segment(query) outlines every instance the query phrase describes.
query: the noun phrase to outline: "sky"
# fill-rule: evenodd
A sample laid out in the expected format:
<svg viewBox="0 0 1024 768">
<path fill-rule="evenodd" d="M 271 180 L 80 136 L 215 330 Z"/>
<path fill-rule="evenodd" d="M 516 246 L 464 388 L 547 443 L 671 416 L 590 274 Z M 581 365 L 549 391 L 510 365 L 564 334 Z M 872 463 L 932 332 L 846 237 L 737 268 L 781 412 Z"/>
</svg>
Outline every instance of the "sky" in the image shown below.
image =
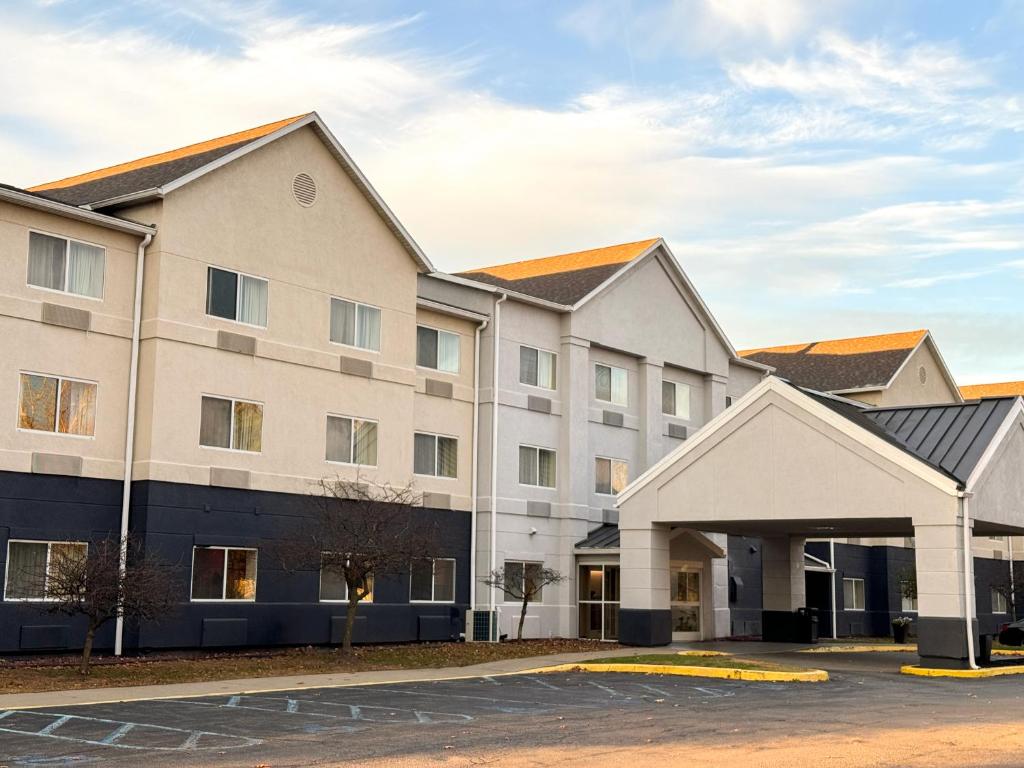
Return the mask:
<svg viewBox="0 0 1024 768">
<path fill-rule="evenodd" d="M 955 2 L 903 0 L 452 0 L 418 3 L 391 0 L 230 1 L 226 0 L 0 0 L 0 51 L 0 181 L 25 187 L 316 109 L 439 269 L 449 271 L 663 236 L 737 349 L 929 327 L 954 375 L 962 384 L 1024 378 L 1024 0 Z"/>
</svg>

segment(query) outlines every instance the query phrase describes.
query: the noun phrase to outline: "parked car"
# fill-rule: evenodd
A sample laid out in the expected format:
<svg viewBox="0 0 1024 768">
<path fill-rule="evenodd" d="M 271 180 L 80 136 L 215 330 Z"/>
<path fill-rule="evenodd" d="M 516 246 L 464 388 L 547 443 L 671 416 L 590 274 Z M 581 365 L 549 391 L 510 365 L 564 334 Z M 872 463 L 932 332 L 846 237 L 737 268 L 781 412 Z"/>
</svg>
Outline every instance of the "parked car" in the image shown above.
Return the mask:
<svg viewBox="0 0 1024 768">
<path fill-rule="evenodd" d="M 1019 646 L 1024 645 L 1024 620 L 1019 620 L 1012 623 L 1002 625 L 998 637 L 999 642 L 1004 645 L 1015 646 Z"/>
</svg>

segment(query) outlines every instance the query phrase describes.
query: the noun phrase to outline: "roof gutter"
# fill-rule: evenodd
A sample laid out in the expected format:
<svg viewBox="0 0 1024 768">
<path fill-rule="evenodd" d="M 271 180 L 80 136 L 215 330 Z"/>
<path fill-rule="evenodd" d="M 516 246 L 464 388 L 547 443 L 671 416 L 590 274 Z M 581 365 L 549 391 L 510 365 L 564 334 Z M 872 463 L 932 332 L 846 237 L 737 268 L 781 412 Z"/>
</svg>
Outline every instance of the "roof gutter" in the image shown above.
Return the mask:
<svg viewBox="0 0 1024 768">
<path fill-rule="evenodd" d="M 472 288 L 491 294 L 505 296 L 521 302 L 561 312 L 570 312 L 574 307 L 532 296 L 519 292 L 498 287 L 484 282 L 442 272 L 429 272 L 430 277 L 447 282 Z"/>
<path fill-rule="evenodd" d="M 0 199 L 19 205 L 94 224 L 107 228 L 131 234 L 152 236 L 156 231 L 155 227 L 95 212 L 88 209 L 54 201 L 32 194 L 4 188 L 0 188 Z"/>
</svg>

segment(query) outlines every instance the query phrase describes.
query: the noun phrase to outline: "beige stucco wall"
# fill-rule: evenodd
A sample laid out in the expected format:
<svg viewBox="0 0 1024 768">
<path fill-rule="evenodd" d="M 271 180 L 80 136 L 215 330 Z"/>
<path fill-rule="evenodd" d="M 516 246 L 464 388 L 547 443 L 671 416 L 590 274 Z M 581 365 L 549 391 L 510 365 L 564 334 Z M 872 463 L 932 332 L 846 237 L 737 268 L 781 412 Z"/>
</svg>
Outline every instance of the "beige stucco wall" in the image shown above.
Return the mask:
<svg viewBox="0 0 1024 768">
<path fill-rule="evenodd" d="M 852 393 L 847 396 L 875 406 L 893 406 L 959 402 L 958 392 L 952 387 L 943 372 L 942 367 L 931 345 L 926 341 L 911 356 L 888 389 L 868 392 Z M 920 381 L 924 371 L 924 382 Z"/>
</svg>

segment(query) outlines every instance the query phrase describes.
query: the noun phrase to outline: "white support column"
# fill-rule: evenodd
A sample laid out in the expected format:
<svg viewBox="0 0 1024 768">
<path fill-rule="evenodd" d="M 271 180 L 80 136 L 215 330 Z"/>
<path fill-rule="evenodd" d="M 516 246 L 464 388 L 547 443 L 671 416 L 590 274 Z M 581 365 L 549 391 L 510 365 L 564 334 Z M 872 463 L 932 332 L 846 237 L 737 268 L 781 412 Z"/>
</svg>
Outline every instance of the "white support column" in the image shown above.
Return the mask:
<svg viewBox="0 0 1024 768">
<path fill-rule="evenodd" d="M 721 375 L 709 373 L 704 376 L 705 388 L 704 407 L 704 422 L 706 423 L 725 410 L 725 399 L 728 379 Z"/>
<path fill-rule="evenodd" d="M 763 538 L 762 552 L 763 606 L 764 611 L 780 611 L 791 612 L 806 605 L 806 591 L 804 553 L 805 538 L 795 536 L 773 536 Z"/>
<path fill-rule="evenodd" d="M 668 644 L 671 640 L 669 530 L 667 526 L 647 523 L 637 528 L 620 528 L 620 643 L 647 646 Z"/>
<path fill-rule="evenodd" d="M 918 621 L 917 628 L 919 653 L 923 665 L 956 668 L 969 666 L 969 658 L 965 612 L 969 607 L 964 579 L 963 523 L 961 518 L 954 523 L 938 525 L 915 524 L 915 550 L 918 600 Z M 977 639 L 977 620 L 972 623 L 973 634 Z"/>
</svg>

